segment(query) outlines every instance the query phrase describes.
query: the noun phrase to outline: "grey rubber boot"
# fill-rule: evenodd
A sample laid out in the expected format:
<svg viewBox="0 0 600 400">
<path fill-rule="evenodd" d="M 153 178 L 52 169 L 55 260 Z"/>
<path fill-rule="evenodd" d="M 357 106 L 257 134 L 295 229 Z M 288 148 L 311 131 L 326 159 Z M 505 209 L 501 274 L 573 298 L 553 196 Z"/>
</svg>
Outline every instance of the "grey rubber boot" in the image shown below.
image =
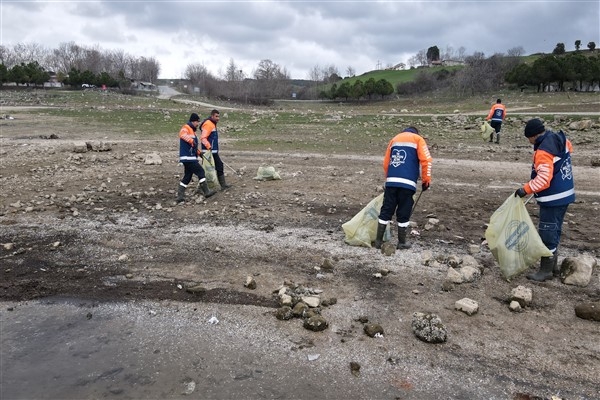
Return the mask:
<svg viewBox="0 0 600 400">
<path fill-rule="evenodd" d="M 406 242 L 407 227 L 398 227 L 398 240 L 397 249 L 407 249 L 411 247 L 411 244 Z"/>
<path fill-rule="evenodd" d="M 542 257 L 540 263 L 540 267 L 538 271 L 527 275 L 527 279 L 536 281 L 541 282 L 548 280 L 553 279 L 554 259 L 557 256 L 552 257 Z"/>
<path fill-rule="evenodd" d="M 500 134 L 498 134 L 496 135 L 496 139 L 495 143 L 498 144 L 499 144 Z"/>
<path fill-rule="evenodd" d="M 199 188 L 201 189 L 201 194 L 206 198 L 208 198 L 216 194 L 216 192 L 211 190 L 208 186 L 208 183 L 205 181 L 199 184 Z"/>
<path fill-rule="evenodd" d="M 185 193 L 186 187 L 180 184 L 178 184 L 177 198 L 175 202 L 180 203 L 185 201 Z"/>
<path fill-rule="evenodd" d="M 220 175 L 219 177 L 218 175 L 218 180 L 221 187 L 221 190 L 225 190 L 231 187 L 231 185 L 228 185 L 226 182 L 225 177 L 224 175 Z"/>
<path fill-rule="evenodd" d="M 378 223 L 377 230 L 377 235 L 375 240 L 373 244 L 373 247 L 380 249 L 383 243 L 383 237 L 387 226 L 386 224 Z"/>
</svg>

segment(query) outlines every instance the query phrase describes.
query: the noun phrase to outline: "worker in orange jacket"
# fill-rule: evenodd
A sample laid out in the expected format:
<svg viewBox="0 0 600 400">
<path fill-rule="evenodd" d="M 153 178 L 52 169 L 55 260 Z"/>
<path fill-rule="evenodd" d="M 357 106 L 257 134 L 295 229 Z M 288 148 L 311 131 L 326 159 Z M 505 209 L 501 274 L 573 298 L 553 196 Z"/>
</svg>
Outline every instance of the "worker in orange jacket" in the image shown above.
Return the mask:
<svg viewBox="0 0 600 400">
<path fill-rule="evenodd" d="M 501 99 L 499 97 L 495 103 L 491 108 L 486 120 L 490 122 L 490 126 L 495 129 L 496 137 L 496 144 L 499 144 L 499 140 L 501 127 L 502 123 L 506 116 L 506 107 L 502 103 Z M 490 133 L 490 138 L 489 143 L 493 142 L 493 138 L 494 132 Z"/>
<path fill-rule="evenodd" d="M 523 197 L 533 193 L 539 206 L 539 221 L 538 232 L 544 244 L 552 253 L 552 257 L 541 257 L 539 271 L 527 275 L 528 279 L 536 281 L 546 281 L 559 274 L 557 259 L 563 221 L 569 204 L 575 202 L 575 194 L 572 163 L 571 162 L 572 144 L 562 131 L 555 132 L 547 130 L 540 119 L 535 118 L 528 121 L 525 127 L 524 135 L 533 146 L 534 153 L 530 180 L 515 191 L 515 196 Z"/>
<path fill-rule="evenodd" d="M 417 189 L 417 179 L 421 176 L 423 192 L 429 188 L 431 181 L 432 158 L 425 140 L 419 134 L 417 128 L 411 126 L 405 129 L 391 140 L 388 145 L 383 162 L 383 167 L 386 178 L 383 203 L 379 214 L 376 240 L 373 245 L 377 248 L 381 248 L 385 231 L 395 211 L 398 227 L 398 240 L 397 249 L 405 249 L 410 248 L 410 244 L 406 242 L 406 234 L 414 202 L 413 196 Z"/>
<path fill-rule="evenodd" d="M 197 193 L 203 194 L 205 198 L 210 197 L 216 193 L 210 190 L 206 181 L 205 173 L 198 161 L 198 156 L 202 154 L 199 148 L 198 138 L 196 132 L 200 123 L 200 118 L 197 113 L 192 113 L 187 123 L 182 126 L 179 132 L 179 141 L 180 143 L 179 158 L 180 163 L 184 165 L 184 175 L 178 185 L 177 197 L 176 202 L 180 203 L 185 201 L 185 191 L 192 179 L 193 175 L 197 176 L 199 181 Z"/>
</svg>

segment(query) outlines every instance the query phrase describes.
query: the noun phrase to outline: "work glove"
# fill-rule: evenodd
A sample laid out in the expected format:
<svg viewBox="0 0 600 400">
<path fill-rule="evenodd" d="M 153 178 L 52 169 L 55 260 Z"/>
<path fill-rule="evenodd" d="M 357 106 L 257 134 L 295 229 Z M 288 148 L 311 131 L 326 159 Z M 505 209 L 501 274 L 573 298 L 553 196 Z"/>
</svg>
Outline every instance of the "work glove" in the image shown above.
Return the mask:
<svg viewBox="0 0 600 400">
<path fill-rule="evenodd" d="M 426 182 L 422 183 L 422 191 L 425 191 L 429 189 L 430 185 L 430 183 L 429 182 L 425 183 Z"/>
<path fill-rule="evenodd" d="M 515 198 L 517 196 L 521 198 L 525 197 L 526 195 L 526 194 L 525 190 L 521 187 L 517 189 L 514 194 Z"/>
</svg>

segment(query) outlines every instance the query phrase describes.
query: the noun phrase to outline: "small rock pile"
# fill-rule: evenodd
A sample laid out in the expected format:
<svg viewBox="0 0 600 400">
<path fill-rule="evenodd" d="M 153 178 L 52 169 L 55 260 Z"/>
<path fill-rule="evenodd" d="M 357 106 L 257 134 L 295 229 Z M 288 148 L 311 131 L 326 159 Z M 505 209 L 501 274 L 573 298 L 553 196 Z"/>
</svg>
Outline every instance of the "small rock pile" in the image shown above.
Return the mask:
<svg viewBox="0 0 600 400">
<path fill-rule="evenodd" d="M 289 320 L 295 318 L 302 318 L 304 328 L 314 331 L 322 331 L 326 329 L 329 324 L 321 314 L 322 307 L 327 307 L 337 303 L 337 298 L 323 299 L 321 295 L 323 291 L 319 289 L 309 288 L 302 285 L 291 282 L 284 282 L 283 285 L 274 291 L 274 295 L 281 306 L 275 312 L 276 318 L 280 320 Z"/>
</svg>

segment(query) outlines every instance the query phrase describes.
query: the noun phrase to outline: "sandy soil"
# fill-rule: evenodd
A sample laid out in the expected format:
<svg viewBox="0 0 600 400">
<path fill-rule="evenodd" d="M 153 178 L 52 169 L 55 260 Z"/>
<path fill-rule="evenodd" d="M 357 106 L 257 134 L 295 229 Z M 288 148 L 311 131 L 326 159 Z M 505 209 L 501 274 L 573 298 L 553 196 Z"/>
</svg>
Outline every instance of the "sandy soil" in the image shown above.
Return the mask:
<svg viewBox="0 0 600 400">
<path fill-rule="evenodd" d="M 599 271 L 595 270 L 589 287 L 566 286 L 558 280 L 535 284 L 520 276 L 507 283 L 482 240 L 490 215 L 528 176 L 531 150 L 516 139 L 494 146 L 483 144 L 459 152 L 455 146 L 431 146 L 434 163 L 432 188 L 421 196 L 412 219 L 417 225 L 412 248 L 387 257 L 375 249 L 347 246 L 341 226 L 381 192 L 381 156 L 376 149 L 367 156 L 241 152 L 225 140 L 221 157 L 228 164 L 227 179 L 234 187 L 206 200 L 188 191 L 188 202 L 178 206 L 173 201 L 182 170 L 176 163 L 177 142 L 158 139 L 144 143 L 162 157 L 163 165 L 145 165 L 138 143 L 106 134 L 113 148 L 104 152 L 72 153 L 72 142 L 83 137 L 56 132 L 58 139 L 43 139 L 27 133 L 26 125 L 14 121 L 2 125 L 1 144 L 0 288 L 2 335 L 2 399 L 162 398 L 391 399 L 532 399 L 537 398 L 600 399 L 600 331 L 598 323 L 575 317 L 574 305 L 600 299 Z M 568 210 L 559 258 L 585 253 L 600 256 L 599 170 L 588 163 L 599 147 L 597 142 L 580 146 L 585 162 L 574 156 L 578 200 Z M 320 311 L 330 325 L 323 333 L 305 330 L 300 319 L 280 321 L 274 315 L 277 303 L 274 291 L 291 282 L 322 291 L 321 297 L 338 301 Z M 474 255 L 484 269 L 480 280 L 443 289 L 449 255 L 465 256 L 472 244 L 480 247 Z M 448 342 L 434 345 L 419 341 L 410 330 L 413 312 L 437 313 L 448 329 Z M 520 284 L 533 289 L 534 302 L 519 314 L 508 309 L 510 291 Z M 465 296 L 479 302 L 480 311 L 471 317 L 454 309 L 454 303 Z M 254 181 L 259 165 L 274 165 L 282 180 Z M 370 338 L 363 333 L 362 316 L 384 327 L 384 338 Z M 425 265 L 422 257 L 430 251 L 439 262 Z M 248 275 L 256 279 L 256 290 L 243 287 Z M 423 228 L 433 216 L 441 221 L 434 229 Z M 185 291 L 196 284 L 206 289 L 199 294 Z M 333 263 L 333 271 L 321 269 L 325 258 Z M 536 223 L 537 205 L 526 205 Z M 359 363 L 360 373 L 351 373 L 350 362 Z M 384 270 L 390 273 L 379 279 L 373 275 Z"/>
</svg>

